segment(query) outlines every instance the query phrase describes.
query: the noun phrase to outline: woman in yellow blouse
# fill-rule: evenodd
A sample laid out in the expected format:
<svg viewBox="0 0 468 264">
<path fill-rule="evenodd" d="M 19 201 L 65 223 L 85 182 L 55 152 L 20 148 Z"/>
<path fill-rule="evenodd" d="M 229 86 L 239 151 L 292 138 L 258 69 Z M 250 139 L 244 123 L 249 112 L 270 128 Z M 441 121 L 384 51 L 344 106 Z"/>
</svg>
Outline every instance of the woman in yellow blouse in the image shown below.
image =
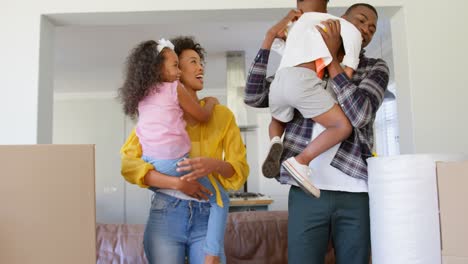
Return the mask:
<svg viewBox="0 0 468 264">
<path fill-rule="evenodd" d="M 246 180 L 249 172 L 249 168 L 246 161 L 246 151 L 240 135 L 240 131 L 230 110 L 223 105 L 216 105 L 210 121 L 200 124 L 188 115 L 183 116 L 188 124 L 186 128 L 192 143 L 190 158 L 180 163 L 179 170 L 189 172 L 181 178 L 161 174 L 150 164 L 145 162 L 141 159 L 142 151 L 138 138 L 133 131 L 122 148 L 122 174 L 127 181 L 143 188 L 149 188 L 155 191 L 150 212 L 145 231 L 144 238 L 145 252 L 150 263 L 169 263 L 180 264 L 185 263 L 185 257 L 189 257 L 190 263 L 225 263 L 224 253 L 219 257 L 210 256 L 205 259 L 205 254 L 203 249 L 207 228 L 210 204 L 206 202 L 208 195 L 216 195 L 211 193 L 195 180 L 208 175 L 212 182 L 214 178 L 227 190 L 236 190 L 242 187 Z M 203 67 L 204 49 L 190 37 L 180 37 L 172 40 L 179 59 L 179 66 L 182 73 L 180 79 L 189 93 L 198 100 L 197 92 L 203 89 Z M 204 100 L 199 100 L 200 104 L 204 105 Z M 216 192 L 218 193 L 217 185 L 214 184 Z"/>
</svg>

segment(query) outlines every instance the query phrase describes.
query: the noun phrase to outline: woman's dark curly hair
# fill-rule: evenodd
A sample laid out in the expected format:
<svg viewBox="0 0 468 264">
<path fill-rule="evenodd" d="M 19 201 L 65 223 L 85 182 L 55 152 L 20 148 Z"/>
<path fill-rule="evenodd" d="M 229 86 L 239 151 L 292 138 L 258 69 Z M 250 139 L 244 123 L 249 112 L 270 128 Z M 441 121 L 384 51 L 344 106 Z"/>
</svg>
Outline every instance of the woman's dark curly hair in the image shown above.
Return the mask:
<svg viewBox="0 0 468 264">
<path fill-rule="evenodd" d="M 156 89 L 156 84 L 162 82 L 162 74 L 161 72 L 162 66 L 165 60 L 164 50 L 159 53 L 157 49 L 158 43 L 152 39 L 141 43 L 135 48 L 131 52 L 126 61 L 125 80 L 123 85 L 120 89 L 119 87 L 118 96 L 123 104 L 123 110 L 125 114 L 133 118 L 135 118 L 138 114 L 138 103 L 144 98 L 154 89 Z"/>
<path fill-rule="evenodd" d="M 189 36 L 180 36 L 178 37 L 172 38 L 170 41 L 174 44 L 175 48 L 174 50 L 178 57 L 179 56 L 180 56 L 183 51 L 186 50 L 194 50 L 200 57 L 202 61 L 204 61 L 206 53 L 204 49 L 199 43 L 195 41 L 193 37 Z"/>
</svg>

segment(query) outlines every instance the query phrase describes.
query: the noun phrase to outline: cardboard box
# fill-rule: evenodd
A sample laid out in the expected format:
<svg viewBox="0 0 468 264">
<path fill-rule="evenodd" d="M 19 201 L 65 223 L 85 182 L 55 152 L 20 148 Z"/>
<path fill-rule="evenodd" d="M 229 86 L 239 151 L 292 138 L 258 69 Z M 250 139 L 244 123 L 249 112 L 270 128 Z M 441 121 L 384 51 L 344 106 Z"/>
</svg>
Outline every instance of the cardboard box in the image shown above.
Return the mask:
<svg viewBox="0 0 468 264">
<path fill-rule="evenodd" d="M 96 263 L 95 198 L 95 166 L 94 145 L 26 145 L 24 146 L 0 146 L 0 263 L 11 264 L 75 264 Z"/>
<path fill-rule="evenodd" d="M 461 162 L 437 162 L 437 180 L 439 199 L 440 220 L 441 234 L 442 260 L 443 264 L 468 264 L 468 172 L 468 160 Z"/>
</svg>

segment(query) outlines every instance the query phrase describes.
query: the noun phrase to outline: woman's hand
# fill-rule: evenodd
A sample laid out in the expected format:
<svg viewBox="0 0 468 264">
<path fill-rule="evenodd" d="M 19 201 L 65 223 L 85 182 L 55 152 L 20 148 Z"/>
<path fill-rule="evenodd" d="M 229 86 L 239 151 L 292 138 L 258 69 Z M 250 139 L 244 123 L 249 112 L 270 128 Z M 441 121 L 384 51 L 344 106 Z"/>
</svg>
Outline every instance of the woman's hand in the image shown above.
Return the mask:
<svg viewBox="0 0 468 264">
<path fill-rule="evenodd" d="M 163 189 L 169 189 L 178 190 L 182 192 L 187 195 L 197 199 L 201 199 L 208 200 L 208 196 L 212 196 L 211 192 L 197 181 L 189 182 L 182 180 L 178 177 L 170 176 L 163 174 L 155 170 L 151 170 L 146 173 L 144 178 L 144 182 L 146 185 L 155 187 Z"/>
<path fill-rule="evenodd" d="M 272 27 L 269 30 L 267 34 L 271 37 L 285 39 L 286 37 L 286 30 L 290 22 L 294 22 L 295 21 L 302 15 L 302 11 L 297 9 L 292 9 L 294 10 L 290 10 L 286 16 L 276 24 Z"/>
<path fill-rule="evenodd" d="M 181 180 L 192 181 L 196 180 L 216 171 L 219 167 L 219 163 L 218 160 L 206 157 L 198 157 L 196 158 L 192 158 L 186 159 L 178 163 L 177 171 L 182 172 L 189 172 L 189 173 L 181 177 Z"/>
<path fill-rule="evenodd" d="M 280 38 L 284 40 L 286 39 L 287 32 L 286 31 L 289 23 L 295 21 L 302 15 L 302 11 L 297 9 L 294 9 L 289 11 L 287 15 L 281 20 L 269 29 L 266 34 L 263 42 L 261 47 L 264 49 L 270 50 L 272 45 L 275 38 Z"/>
<path fill-rule="evenodd" d="M 177 185 L 177 189 L 187 195 L 200 200 L 209 200 L 208 197 L 209 196 L 213 195 L 210 191 L 201 184 L 199 182 L 195 181 L 189 182 L 185 180 L 179 178 L 179 182 Z"/>
</svg>

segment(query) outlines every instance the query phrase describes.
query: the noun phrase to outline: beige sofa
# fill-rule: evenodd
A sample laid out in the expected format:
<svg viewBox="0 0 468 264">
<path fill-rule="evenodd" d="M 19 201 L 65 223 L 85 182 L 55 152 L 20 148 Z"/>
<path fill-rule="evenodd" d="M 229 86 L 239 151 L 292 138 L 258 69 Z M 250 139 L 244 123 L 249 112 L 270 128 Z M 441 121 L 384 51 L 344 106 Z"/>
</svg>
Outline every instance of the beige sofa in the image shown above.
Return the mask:
<svg viewBox="0 0 468 264">
<path fill-rule="evenodd" d="M 287 263 L 287 211 L 254 211 L 252 212 L 238 212 L 229 214 L 225 237 L 225 250 L 228 264 L 283 264 Z M 97 264 L 127 264 L 132 264 L 147 263 L 144 255 L 142 242 L 144 229 L 144 225 L 114 224 L 97 224 Z M 334 263 L 333 249 L 330 244 L 325 263 Z"/>
</svg>

